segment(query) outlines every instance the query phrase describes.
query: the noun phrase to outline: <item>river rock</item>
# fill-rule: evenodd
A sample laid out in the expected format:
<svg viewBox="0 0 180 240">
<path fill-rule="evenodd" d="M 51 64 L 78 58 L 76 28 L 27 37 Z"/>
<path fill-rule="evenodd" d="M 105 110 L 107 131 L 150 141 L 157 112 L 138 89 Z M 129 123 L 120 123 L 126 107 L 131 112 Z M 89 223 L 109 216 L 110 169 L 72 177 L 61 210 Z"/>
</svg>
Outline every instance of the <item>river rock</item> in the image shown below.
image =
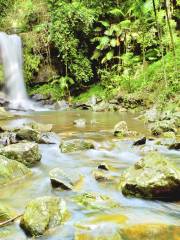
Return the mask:
<svg viewBox="0 0 180 240">
<path fill-rule="evenodd" d="M 62 101 L 57 101 L 54 105 L 54 109 L 57 110 L 67 110 L 69 108 L 69 104 L 64 100 L 60 100 Z"/>
<path fill-rule="evenodd" d="M 113 220 L 111 224 L 108 223 L 110 222 L 97 222 L 97 220 L 95 217 L 94 221 L 80 224 L 79 223 L 76 229 L 75 236 L 75 240 L 179 240 L 180 232 L 180 227 L 176 225 L 159 224 L 155 223 L 148 224 L 141 224 L 127 225 L 124 227 L 120 226 L 120 224 L 113 224 L 112 226 Z M 103 217 L 105 218 L 103 219 L 113 219 L 113 217 L 107 215 Z M 123 222 L 123 215 L 121 218 L 122 224 Z M 96 225 L 93 224 L 93 222 L 96 222 Z M 102 219 L 104 218 L 99 218 Z"/>
<path fill-rule="evenodd" d="M 177 142 L 172 144 L 169 146 L 170 151 L 171 150 L 174 150 L 172 149 L 176 150 L 180 150 L 180 142 Z"/>
<path fill-rule="evenodd" d="M 78 120 L 74 120 L 73 124 L 77 127 L 85 127 L 86 125 L 86 120 L 84 119 L 76 119 Z"/>
<path fill-rule="evenodd" d="M 0 120 L 3 120 L 8 119 L 13 117 L 13 114 L 12 114 L 8 112 L 2 107 L 0 107 Z"/>
<path fill-rule="evenodd" d="M 103 210 L 115 208 L 119 207 L 119 204 L 117 203 L 108 196 L 104 195 L 102 195 L 94 193 L 81 193 L 83 194 L 79 194 L 73 197 L 73 201 L 75 202 L 84 209 L 90 209 Z"/>
<path fill-rule="evenodd" d="M 15 160 L 24 164 L 27 166 L 31 166 L 35 164 L 41 160 L 41 156 L 38 145 L 37 143 L 27 142 L 23 143 L 12 144 L 1 149 L 0 150 L 0 154 L 5 156 L 10 159 Z"/>
<path fill-rule="evenodd" d="M 108 171 L 99 169 L 100 170 L 95 170 L 93 171 L 93 175 L 96 180 L 100 182 L 113 182 L 114 180 L 114 178 Z"/>
<path fill-rule="evenodd" d="M 48 100 L 52 97 L 51 96 L 50 94 L 34 94 L 33 96 L 32 94 L 32 99 L 36 101 L 41 101 Z"/>
<path fill-rule="evenodd" d="M 61 152 L 65 153 L 72 152 L 81 151 L 86 150 L 93 149 L 95 148 L 93 144 L 90 142 L 86 140 L 76 139 L 72 139 L 74 140 L 69 140 L 63 141 L 60 145 Z"/>
<path fill-rule="evenodd" d="M 98 165 L 98 169 L 109 171 L 110 168 L 108 164 L 104 163 L 102 163 Z"/>
<path fill-rule="evenodd" d="M 133 131 L 129 131 L 127 125 L 128 124 L 124 121 L 121 121 L 115 125 L 113 132 L 114 132 L 114 136 L 121 137 L 133 137 L 137 135 L 137 132 Z"/>
<path fill-rule="evenodd" d="M 5 146 L 11 144 L 17 143 L 16 134 L 12 132 L 2 132 L 4 133 L 0 133 L 0 144 Z"/>
<path fill-rule="evenodd" d="M 30 168 L 29 170 L 26 166 L 19 162 L 14 160 L 9 159 L 1 155 L 0 156 L 0 186 L 11 183 L 11 182 L 21 178 L 31 173 Z"/>
<path fill-rule="evenodd" d="M 164 132 L 172 132 L 176 133 L 177 131 L 175 124 L 173 120 L 164 120 L 162 121 L 157 121 L 153 124 L 150 125 L 150 130 L 152 134 L 152 135 L 157 136 L 161 135 Z"/>
<path fill-rule="evenodd" d="M 16 136 L 17 140 L 22 140 L 33 141 L 38 143 L 40 138 L 40 133 L 37 131 L 29 127 L 25 127 L 23 128 L 18 131 L 17 130 Z"/>
<path fill-rule="evenodd" d="M 144 138 L 139 139 L 132 144 L 135 146 L 137 146 L 146 144 L 146 137 L 142 137 Z"/>
<path fill-rule="evenodd" d="M 39 144 L 54 144 L 59 143 L 60 139 L 59 139 L 58 135 L 54 134 L 56 133 L 50 132 L 43 132 L 45 133 L 41 133 L 38 141 Z"/>
<path fill-rule="evenodd" d="M 81 176 L 77 174 L 73 171 L 66 171 L 66 172 L 58 168 L 54 168 L 56 169 L 52 169 L 49 173 L 50 178 L 52 186 L 55 188 L 60 188 L 64 190 L 73 190 L 76 184 L 78 184 L 79 181 L 80 183 L 81 177 Z"/>
<path fill-rule="evenodd" d="M 63 200 L 58 197 L 53 197 L 47 196 L 43 197 L 37 198 L 29 202 L 26 207 L 25 212 L 21 219 L 20 224 L 20 225 L 28 234 L 32 236 L 37 236 L 42 235 L 46 232 L 45 231 L 58 226 L 62 224 L 67 214 L 66 204 L 64 200 Z"/>
<path fill-rule="evenodd" d="M 0 203 L 0 223 L 11 219 L 16 216 L 16 214 L 14 210 L 10 207 L 7 205 L 3 203 Z"/>
<path fill-rule="evenodd" d="M 143 158 L 139 160 L 136 164 L 125 171 L 121 178 L 121 183 L 120 183 L 123 195 L 132 196 L 153 199 L 160 199 L 164 200 L 169 199 L 169 200 L 176 199 L 180 199 L 180 170 L 177 168 L 161 154 L 154 152 L 150 152 Z"/>
<path fill-rule="evenodd" d="M 100 103 L 93 106 L 92 107 L 93 111 L 96 112 L 105 112 L 109 110 L 109 105 L 111 105 L 107 102 L 104 101 L 100 102 Z"/>
<path fill-rule="evenodd" d="M 42 132 L 48 132 L 52 131 L 53 125 L 51 124 L 45 124 L 34 122 L 30 122 L 23 125 L 26 126 L 27 126 L 37 131 Z"/>
</svg>

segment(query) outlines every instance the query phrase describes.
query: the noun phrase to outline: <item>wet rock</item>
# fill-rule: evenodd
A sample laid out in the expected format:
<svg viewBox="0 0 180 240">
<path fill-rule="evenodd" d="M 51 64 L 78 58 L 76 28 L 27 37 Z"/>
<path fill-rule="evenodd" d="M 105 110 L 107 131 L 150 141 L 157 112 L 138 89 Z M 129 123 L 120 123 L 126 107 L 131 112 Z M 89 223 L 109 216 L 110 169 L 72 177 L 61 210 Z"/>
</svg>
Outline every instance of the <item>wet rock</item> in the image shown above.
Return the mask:
<svg viewBox="0 0 180 240">
<path fill-rule="evenodd" d="M 121 137 L 132 137 L 137 136 L 137 132 L 133 131 L 129 131 L 127 125 L 128 124 L 124 121 L 121 121 L 115 125 L 114 130 L 114 136 Z"/>
<path fill-rule="evenodd" d="M 81 103 L 83 102 L 77 103 L 79 102 L 75 103 L 72 105 L 72 108 L 76 109 L 85 110 L 89 110 L 93 107 L 91 105 L 87 103 Z"/>
<path fill-rule="evenodd" d="M 74 120 L 73 124 L 77 127 L 85 127 L 86 125 L 86 120 L 84 119 L 76 119 L 78 120 Z"/>
<path fill-rule="evenodd" d="M 23 125 L 26 126 L 40 132 L 48 132 L 52 131 L 53 125 L 51 124 L 45 124 L 34 122 L 29 122 L 31 123 L 27 123 Z"/>
<path fill-rule="evenodd" d="M 92 107 L 93 111 L 96 112 L 105 112 L 109 110 L 109 106 L 110 104 L 104 101 L 100 102 L 100 103 L 93 106 Z"/>
<path fill-rule="evenodd" d="M 32 99 L 36 101 L 39 101 L 48 100 L 52 97 L 51 96 L 50 94 L 34 94 L 33 96 L 32 94 Z"/>
<path fill-rule="evenodd" d="M 95 148 L 93 144 L 90 142 L 86 140 L 76 139 L 72 140 L 69 140 L 63 141 L 60 145 L 61 152 L 66 153 L 70 152 L 81 151 L 86 150 L 93 149 Z"/>
<path fill-rule="evenodd" d="M 50 178 L 52 186 L 55 188 L 60 188 L 64 190 L 73 190 L 76 185 L 81 181 L 81 176 L 74 172 L 75 171 L 70 171 L 66 172 L 58 168 L 54 168 L 56 169 L 52 169 L 49 173 Z"/>
<path fill-rule="evenodd" d="M 177 142 L 172 144 L 169 146 L 170 151 L 171 150 L 174 150 L 172 149 L 176 150 L 180 150 L 180 142 Z"/>
<path fill-rule="evenodd" d="M 0 223 L 11 219 L 16 216 L 16 214 L 14 210 L 10 207 L 7 205 L 3 203 L 0 203 Z"/>
<path fill-rule="evenodd" d="M 25 176 L 31 173 L 31 171 L 25 166 L 21 163 L 14 160 L 9 159 L 1 155 L 0 156 L 0 186 L 8 184 L 14 181 L 24 177 Z"/>
<path fill-rule="evenodd" d="M 6 119 L 13 118 L 13 114 L 12 114 L 8 112 L 2 107 L 0 107 L 0 120 L 5 120 Z"/>
<path fill-rule="evenodd" d="M 101 170 L 102 169 L 98 170 L 94 170 L 93 172 L 93 175 L 96 180 L 100 182 L 112 182 L 114 181 L 114 177 L 107 171 L 105 170 Z"/>
<path fill-rule="evenodd" d="M 58 136 L 59 135 L 54 134 L 56 133 L 50 132 L 46 132 L 48 133 L 41 133 L 38 141 L 39 144 L 54 144 L 59 143 L 59 139 L 60 140 Z"/>
<path fill-rule="evenodd" d="M 175 133 L 173 132 L 164 132 L 162 135 L 163 138 L 168 138 L 175 139 L 176 137 Z"/>
<path fill-rule="evenodd" d="M 110 197 L 103 195 L 99 195 L 95 193 L 82 193 L 84 194 L 76 195 L 77 196 L 73 197 L 73 201 L 75 202 L 84 209 L 94 209 L 101 210 L 110 209 L 114 208 L 119 207 L 119 204 L 113 201 Z"/>
<path fill-rule="evenodd" d="M 133 145 L 136 146 L 142 145 L 146 144 L 146 137 L 144 137 L 134 142 Z"/>
<path fill-rule="evenodd" d="M 78 225 L 76 228 L 75 236 L 75 240 L 170 240 L 168 239 L 175 240 L 179 240 L 180 230 L 179 226 L 174 225 L 158 224 L 139 224 L 123 227 L 119 224 L 109 224 L 109 222 L 105 221 L 107 217 L 103 217 L 105 219 L 103 223 L 101 221 L 97 222 L 96 219 L 88 222 L 87 224 L 83 223 Z M 123 216 L 121 216 L 121 220 L 123 224 Z M 96 226 L 92 223 L 96 221 Z"/>
<path fill-rule="evenodd" d="M 5 156 L 10 159 L 15 160 L 24 164 L 27 166 L 31 166 L 35 164 L 41 160 L 41 156 L 38 145 L 37 143 L 27 142 L 23 143 L 12 144 L 1 149 L 0 150 L 0 154 Z"/>
<path fill-rule="evenodd" d="M 146 111 L 144 115 L 145 121 L 151 123 L 155 122 L 155 121 L 159 120 L 159 113 L 155 105 L 154 107 L 149 110 Z"/>
<path fill-rule="evenodd" d="M 0 133 L 0 144 L 5 146 L 11 144 L 17 143 L 16 136 L 16 134 L 12 132 L 2 132 L 4 133 Z"/>
<path fill-rule="evenodd" d="M 158 121 L 153 124 L 150 125 L 150 128 L 152 135 L 157 136 L 161 135 L 164 132 L 172 132 L 176 133 L 177 131 L 176 127 L 175 126 L 174 121 L 168 120 L 164 120 L 162 121 Z"/>
<path fill-rule="evenodd" d="M 67 213 L 66 205 L 65 201 L 61 199 L 58 197 L 50 197 L 46 196 L 48 197 L 43 197 L 37 198 L 29 202 L 26 207 L 25 212 L 21 219 L 20 224 L 20 225 L 28 234 L 32 236 L 37 236 L 42 235 L 46 232 L 45 231 L 58 226 L 62 224 L 66 217 Z"/>
<path fill-rule="evenodd" d="M 54 105 L 54 109 L 57 110 L 67 110 L 69 108 L 69 104 L 64 100 L 60 100 L 62 101 L 57 101 Z"/>
<path fill-rule="evenodd" d="M 180 170 L 177 168 L 161 154 L 154 152 L 149 152 L 145 157 L 140 160 L 133 166 L 126 170 L 121 177 L 121 183 L 120 183 L 123 195 L 132 196 L 152 199 L 171 200 L 180 198 Z"/>
<path fill-rule="evenodd" d="M 102 163 L 98 165 L 98 169 L 100 169 L 108 171 L 110 168 L 106 163 Z"/>
<path fill-rule="evenodd" d="M 17 140 L 22 140 L 33 141 L 38 143 L 40 138 L 40 133 L 37 131 L 33 129 L 28 127 L 25 127 L 23 128 L 18 131 L 17 130 L 16 136 Z"/>
</svg>

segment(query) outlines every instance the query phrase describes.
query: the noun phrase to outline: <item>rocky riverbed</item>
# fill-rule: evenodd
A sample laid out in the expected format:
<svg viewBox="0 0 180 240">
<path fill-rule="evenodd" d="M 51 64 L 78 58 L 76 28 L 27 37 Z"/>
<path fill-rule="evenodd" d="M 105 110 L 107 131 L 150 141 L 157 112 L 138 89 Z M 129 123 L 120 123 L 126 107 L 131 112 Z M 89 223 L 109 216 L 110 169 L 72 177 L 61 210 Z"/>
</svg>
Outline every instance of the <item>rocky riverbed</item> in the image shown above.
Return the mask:
<svg viewBox="0 0 180 240">
<path fill-rule="evenodd" d="M 37 112 L 16 117 L 2 109 L 0 113 L 0 239 L 10 240 L 15 239 L 22 240 L 34 238 L 52 240 L 132 240 L 139 239 L 178 240 L 180 236 L 180 214 L 179 210 L 180 190 L 180 177 L 179 126 L 179 114 L 166 112 L 160 114 L 154 108 L 140 116 L 125 112 L 96 112 L 73 110 L 65 111 Z"/>
</svg>

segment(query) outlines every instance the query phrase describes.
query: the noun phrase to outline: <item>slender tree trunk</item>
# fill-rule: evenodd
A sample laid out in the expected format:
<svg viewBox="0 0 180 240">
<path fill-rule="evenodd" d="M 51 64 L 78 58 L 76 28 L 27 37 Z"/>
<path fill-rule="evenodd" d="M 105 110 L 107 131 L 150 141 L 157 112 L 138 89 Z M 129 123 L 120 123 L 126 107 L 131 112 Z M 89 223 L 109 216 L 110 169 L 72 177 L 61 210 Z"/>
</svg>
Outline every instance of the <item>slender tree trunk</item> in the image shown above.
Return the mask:
<svg viewBox="0 0 180 240">
<path fill-rule="evenodd" d="M 152 0 L 153 4 L 153 6 L 155 18 L 156 23 L 157 27 L 159 41 L 161 54 L 163 65 L 164 78 L 166 86 L 167 88 L 167 80 L 166 71 L 166 67 L 164 57 L 163 49 L 162 40 L 162 36 L 160 27 L 158 21 L 156 7 L 155 0 Z"/>
<path fill-rule="evenodd" d="M 167 0 L 164 0 L 166 14 L 167 22 L 170 36 L 171 40 L 172 49 L 174 57 L 176 58 L 175 47 L 174 41 L 173 34 L 170 22 L 170 18 L 169 15 L 170 17 L 167 5 Z"/>
</svg>

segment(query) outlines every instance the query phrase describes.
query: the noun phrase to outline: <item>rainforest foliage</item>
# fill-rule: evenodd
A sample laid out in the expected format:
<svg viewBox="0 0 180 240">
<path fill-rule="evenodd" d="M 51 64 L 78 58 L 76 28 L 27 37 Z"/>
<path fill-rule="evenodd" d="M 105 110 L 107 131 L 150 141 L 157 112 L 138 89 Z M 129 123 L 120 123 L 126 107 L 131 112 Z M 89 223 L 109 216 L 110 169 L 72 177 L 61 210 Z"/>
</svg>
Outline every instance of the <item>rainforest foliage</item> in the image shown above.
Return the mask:
<svg viewBox="0 0 180 240">
<path fill-rule="evenodd" d="M 180 80 L 178 75 L 178 71 L 180 63 L 180 48 L 178 39 L 178 35 L 180 0 L 100 0 L 5 0 L 0 0 L 0 30 L 19 33 L 23 37 L 24 53 L 24 65 L 26 82 L 29 89 L 30 93 L 50 93 L 54 99 L 76 95 L 87 90 L 92 85 L 98 85 L 97 89 L 103 89 L 102 93 L 108 96 L 113 95 L 120 91 L 125 91 L 129 93 L 146 91 L 148 93 L 155 92 L 162 100 L 174 97 L 180 89 Z"/>
</svg>

